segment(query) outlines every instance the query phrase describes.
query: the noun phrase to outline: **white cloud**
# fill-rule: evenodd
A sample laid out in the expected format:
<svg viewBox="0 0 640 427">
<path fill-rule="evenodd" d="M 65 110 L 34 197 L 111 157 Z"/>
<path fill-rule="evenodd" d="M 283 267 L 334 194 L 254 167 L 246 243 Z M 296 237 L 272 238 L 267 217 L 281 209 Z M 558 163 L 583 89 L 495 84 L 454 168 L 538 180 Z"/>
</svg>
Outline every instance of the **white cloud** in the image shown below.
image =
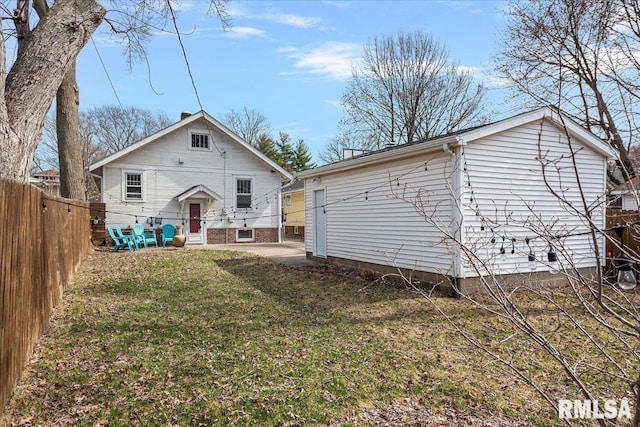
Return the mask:
<svg viewBox="0 0 640 427">
<path fill-rule="evenodd" d="M 344 80 L 351 77 L 352 65 L 358 61 L 362 47 L 361 45 L 349 43 L 328 43 L 323 46 L 307 51 L 301 49 L 288 47 L 278 49 L 278 52 L 286 53 L 290 59 L 294 59 L 294 68 L 302 69 L 314 74 L 321 74 L 333 80 Z"/>
<path fill-rule="evenodd" d="M 322 23 L 323 19 L 316 17 L 308 17 L 290 14 L 282 14 L 278 13 L 276 14 L 270 14 L 262 15 L 262 19 L 263 19 L 291 26 L 301 28 L 308 28 L 317 26 Z"/>
<path fill-rule="evenodd" d="M 321 17 L 306 16 L 277 12 L 279 11 L 252 12 L 248 11 L 241 3 L 232 3 L 229 9 L 230 15 L 234 18 L 241 18 L 272 22 L 298 28 L 310 28 L 319 26 L 323 21 Z"/>
<path fill-rule="evenodd" d="M 223 34 L 227 37 L 237 38 L 260 37 L 265 37 L 265 31 L 253 27 L 239 26 L 233 26 Z"/>
<path fill-rule="evenodd" d="M 340 101 L 334 100 L 324 100 L 324 103 L 330 106 L 340 109 L 342 109 L 342 105 L 341 105 Z"/>
<path fill-rule="evenodd" d="M 489 72 L 486 67 L 466 66 L 457 66 L 458 70 L 469 73 L 475 80 L 477 82 L 483 85 L 488 88 L 499 88 L 508 86 L 511 83 L 507 80 Z"/>
</svg>

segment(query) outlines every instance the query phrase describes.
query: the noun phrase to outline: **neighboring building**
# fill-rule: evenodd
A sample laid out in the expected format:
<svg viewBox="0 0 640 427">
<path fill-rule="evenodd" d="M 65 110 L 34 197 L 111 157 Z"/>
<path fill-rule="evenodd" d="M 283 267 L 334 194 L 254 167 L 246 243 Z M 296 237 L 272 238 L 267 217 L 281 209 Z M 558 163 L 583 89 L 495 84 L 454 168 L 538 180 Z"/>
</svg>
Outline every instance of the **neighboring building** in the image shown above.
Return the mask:
<svg viewBox="0 0 640 427">
<path fill-rule="evenodd" d="M 32 175 L 31 183 L 41 188 L 48 195 L 60 197 L 61 195 L 60 188 L 61 188 L 59 172 L 51 169 L 39 172 Z"/>
<path fill-rule="evenodd" d="M 640 179 L 637 177 L 613 188 L 610 192 L 609 203 L 609 208 L 616 208 L 624 210 L 638 211 L 638 201 L 640 198 Z"/>
<path fill-rule="evenodd" d="M 294 239 L 304 239 L 304 226 L 305 214 L 304 191 L 304 180 L 299 180 L 282 189 L 283 209 L 283 214 L 284 234 L 285 238 Z"/>
<path fill-rule="evenodd" d="M 144 222 L 148 228 L 157 228 L 166 223 L 183 226 L 187 244 L 251 242 L 278 242 L 281 234 L 281 221 L 280 190 L 283 181 L 290 182 L 292 176 L 270 159 L 240 138 L 207 113 L 202 111 L 191 115 L 183 113 L 182 120 L 92 165 L 90 171 L 99 177 L 102 201 L 107 204 L 106 226 L 128 226 L 136 222 Z"/>
<path fill-rule="evenodd" d="M 585 198 L 595 225 L 605 228 L 606 161 L 615 155 L 607 144 L 565 116 L 545 108 L 489 124 L 422 141 L 388 148 L 299 173 L 296 177 L 305 181 L 305 244 L 308 258 L 389 272 L 400 268 L 417 279 L 450 287 L 455 282 L 463 293 L 474 292 L 480 285 L 479 277 L 494 274 L 514 282 L 522 279 L 508 275 L 534 273 L 539 280 L 550 280 L 548 259 L 549 241 L 557 243 L 557 257 L 564 263 L 569 257 L 577 268 L 591 269 L 597 264 L 590 236 L 576 235 L 558 240 L 554 237 L 589 230 L 588 221 L 572 209 L 583 205 L 572 163 L 571 148 L 574 153 Z M 550 192 L 546 184 L 565 198 L 565 203 Z M 605 237 L 600 237 L 599 248 L 603 251 Z M 533 266 L 528 261 L 528 253 L 533 253 Z"/>
</svg>

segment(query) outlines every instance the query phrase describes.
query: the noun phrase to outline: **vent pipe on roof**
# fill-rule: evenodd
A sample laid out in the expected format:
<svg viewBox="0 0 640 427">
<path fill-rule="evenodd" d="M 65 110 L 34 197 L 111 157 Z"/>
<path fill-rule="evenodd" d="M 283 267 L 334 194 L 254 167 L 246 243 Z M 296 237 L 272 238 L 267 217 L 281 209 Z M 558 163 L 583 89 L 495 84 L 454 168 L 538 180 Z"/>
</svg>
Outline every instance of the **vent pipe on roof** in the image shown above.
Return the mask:
<svg viewBox="0 0 640 427">
<path fill-rule="evenodd" d="M 188 117 L 192 115 L 192 113 L 187 111 L 182 111 L 180 115 L 180 119 L 183 120 Z"/>
</svg>

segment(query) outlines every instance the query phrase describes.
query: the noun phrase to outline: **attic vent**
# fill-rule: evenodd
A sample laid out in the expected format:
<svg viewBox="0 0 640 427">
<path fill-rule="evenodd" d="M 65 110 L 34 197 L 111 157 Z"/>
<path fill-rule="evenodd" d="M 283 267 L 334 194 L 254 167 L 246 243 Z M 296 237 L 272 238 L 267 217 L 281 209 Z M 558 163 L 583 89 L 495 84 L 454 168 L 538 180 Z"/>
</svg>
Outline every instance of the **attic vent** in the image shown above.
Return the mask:
<svg viewBox="0 0 640 427">
<path fill-rule="evenodd" d="M 182 111 L 180 115 L 180 119 L 183 120 L 188 117 L 192 115 L 192 113 L 187 111 Z"/>
</svg>

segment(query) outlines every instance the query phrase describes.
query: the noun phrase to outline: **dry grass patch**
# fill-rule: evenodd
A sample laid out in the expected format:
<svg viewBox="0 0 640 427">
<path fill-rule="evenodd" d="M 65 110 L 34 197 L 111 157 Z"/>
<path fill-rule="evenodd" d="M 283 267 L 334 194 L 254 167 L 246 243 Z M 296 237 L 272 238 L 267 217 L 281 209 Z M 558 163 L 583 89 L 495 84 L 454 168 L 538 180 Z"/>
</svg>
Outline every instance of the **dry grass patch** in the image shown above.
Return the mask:
<svg viewBox="0 0 640 427">
<path fill-rule="evenodd" d="M 287 268 L 258 257 L 236 252 L 178 250 L 128 253 L 95 252 L 77 274 L 12 399 L 3 420 L 9 425 L 113 425 L 227 425 L 446 425 L 457 418 L 470 425 L 554 425 L 559 422 L 537 395 L 475 350 L 443 320 L 425 299 L 403 288 L 372 284 L 368 277 L 329 267 L 301 269 Z M 439 297 L 438 304 L 468 328 L 499 342 L 513 333 L 509 324 L 486 314 L 468 302 Z M 524 339 L 514 337 L 505 343 L 525 356 L 527 369 L 570 394 L 572 390 L 545 355 Z"/>
</svg>

